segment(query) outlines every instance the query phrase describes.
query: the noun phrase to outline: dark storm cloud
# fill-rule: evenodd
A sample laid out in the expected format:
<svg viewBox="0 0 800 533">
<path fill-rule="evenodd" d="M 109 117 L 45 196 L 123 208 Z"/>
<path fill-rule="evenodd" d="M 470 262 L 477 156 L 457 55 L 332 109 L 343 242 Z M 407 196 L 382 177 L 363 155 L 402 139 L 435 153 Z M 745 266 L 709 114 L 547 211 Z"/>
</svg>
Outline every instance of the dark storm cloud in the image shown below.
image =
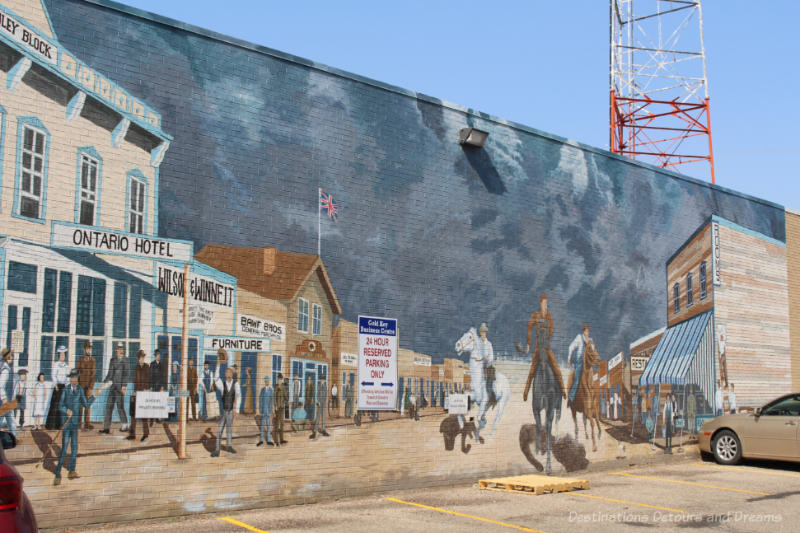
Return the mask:
<svg viewBox="0 0 800 533">
<path fill-rule="evenodd" d="M 568 343 L 588 321 L 601 354 L 608 358 L 665 323 L 665 260 L 713 213 L 780 240 L 784 239 L 783 211 L 556 141 L 279 59 L 119 14 L 111 10 L 69 0 L 47 3 L 60 39 L 67 48 L 162 113 L 164 130 L 175 137 L 160 169 L 160 234 L 168 237 L 193 240 L 198 248 L 207 243 L 277 247 L 288 252 L 317 253 L 317 186 L 332 194 L 342 209 L 339 224 L 324 220 L 322 254 L 347 321 L 362 313 L 399 318 L 401 345 L 439 357 L 454 355 L 453 343 L 468 328 L 487 321 L 496 351 L 513 351 L 513 342 L 524 340 L 529 316 L 538 306 L 539 295 L 547 292 L 556 326 L 552 349 L 564 360 Z M 466 154 L 457 142 L 458 130 L 469 124 L 491 132 L 486 147 Z M 93 27 L 91 41 L 78 29 Z"/>
</svg>

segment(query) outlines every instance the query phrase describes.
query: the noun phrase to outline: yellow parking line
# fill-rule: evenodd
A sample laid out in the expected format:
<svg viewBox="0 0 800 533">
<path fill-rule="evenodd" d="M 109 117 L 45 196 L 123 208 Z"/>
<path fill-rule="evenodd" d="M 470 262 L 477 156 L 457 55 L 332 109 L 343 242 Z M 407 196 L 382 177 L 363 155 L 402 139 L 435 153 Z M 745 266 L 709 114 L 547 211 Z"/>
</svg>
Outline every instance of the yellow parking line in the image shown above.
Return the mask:
<svg viewBox="0 0 800 533">
<path fill-rule="evenodd" d="M 437 507 L 406 501 L 390 497 L 386 497 L 385 499 L 398 503 L 419 507 L 425 509 L 432 510 L 444 513 L 476 520 L 506 527 L 522 531 L 530 532 L 543 533 L 539 530 L 502 522 L 489 519 L 473 515 L 466 514 Z"/>
<path fill-rule="evenodd" d="M 757 467 L 743 466 L 734 466 L 722 465 L 707 463 L 695 463 L 694 466 L 703 466 L 715 468 L 732 470 L 741 472 L 744 471 L 761 474 L 788 477 L 800 478 L 800 474 L 795 474 L 782 472 L 778 472 L 766 469 L 762 469 Z"/>
<path fill-rule="evenodd" d="M 659 481 L 667 482 L 686 485 L 722 490 L 767 496 L 771 494 L 768 493 L 735 488 L 718 486 L 693 482 L 656 477 L 618 472 L 612 472 L 611 474 L 616 475 L 637 478 Z"/>
<path fill-rule="evenodd" d="M 685 513 L 684 510 L 653 505 L 629 501 L 610 498 L 577 492 L 566 492 L 565 494 L 595 499 L 598 499 L 618 503 L 662 510 L 677 513 Z"/>
<path fill-rule="evenodd" d="M 243 528 L 256 533 L 269 533 L 268 531 L 259 529 L 237 520 L 230 517 L 221 517 L 218 519 L 225 521 Z"/>
</svg>

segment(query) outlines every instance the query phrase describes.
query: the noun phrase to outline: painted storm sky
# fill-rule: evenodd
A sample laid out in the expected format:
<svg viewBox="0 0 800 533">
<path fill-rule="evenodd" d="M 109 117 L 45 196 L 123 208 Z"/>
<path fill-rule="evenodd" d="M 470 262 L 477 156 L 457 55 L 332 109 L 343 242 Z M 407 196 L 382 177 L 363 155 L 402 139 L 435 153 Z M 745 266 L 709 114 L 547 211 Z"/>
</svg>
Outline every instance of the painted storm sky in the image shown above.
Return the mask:
<svg viewBox="0 0 800 533">
<path fill-rule="evenodd" d="M 197 250 L 209 243 L 256 247 L 275 246 L 282 251 L 317 253 L 317 187 L 331 193 L 340 205 L 339 223 L 323 220 L 322 255 L 347 321 L 365 313 L 399 318 L 400 345 L 440 358 L 454 355 L 453 344 L 468 327 L 487 322 L 496 352 L 514 352 L 514 341 L 525 343 L 527 321 L 545 292 L 556 324 L 552 349 L 564 361 L 569 342 L 586 321 L 604 358 L 626 349 L 630 342 L 666 324 L 665 260 L 713 213 L 783 242 L 785 217 L 781 208 L 682 179 L 544 135 L 436 102 L 368 84 L 325 68 L 315 68 L 76 0 L 46 2 L 60 42 L 78 57 L 153 106 L 163 117 L 163 130 L 175 137 L 160 169 L 159 232 L 162 236 L 194 240 Z M 457 144 L 459 129 L 469 124 L 491 132 L 483 150 L 466 150 Z"/>
</svg>

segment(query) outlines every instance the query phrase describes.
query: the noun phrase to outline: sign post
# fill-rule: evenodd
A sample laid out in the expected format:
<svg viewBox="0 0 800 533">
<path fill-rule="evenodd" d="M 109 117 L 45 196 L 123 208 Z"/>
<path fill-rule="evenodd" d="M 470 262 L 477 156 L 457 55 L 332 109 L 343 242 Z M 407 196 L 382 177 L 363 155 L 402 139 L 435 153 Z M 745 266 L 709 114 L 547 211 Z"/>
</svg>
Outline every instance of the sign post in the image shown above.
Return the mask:
<svg viewBox="0 0 800 533">
<path fill-rule="evenodd" d="M 357 409 L 371 411 L 386 410 L 391 411 L 397 409 L 397 396 L 398 382 L 397 369 L 398 337 L 397 320 L 378 317 L 359 316 L 358 365 L 358 394 Z"/>
<path fill-rule="evenodd" d="M 188 309 L 189 265 L 187 262 L 184 267 L 183 288 L 183 315 L 181 356 L 180 381 L 179 389 L 181 394 L 178 399 L 178 415 L 179 419 L 178 430 L 178 459 L 186 459 L 186 421 L 188 413 L 187 408 L 188 397 L 184 398 L 182 393 L 186 391 L 187 379 L 187 369 L 188 359 L 187 355 L 188 345 Z"/>
</svg>

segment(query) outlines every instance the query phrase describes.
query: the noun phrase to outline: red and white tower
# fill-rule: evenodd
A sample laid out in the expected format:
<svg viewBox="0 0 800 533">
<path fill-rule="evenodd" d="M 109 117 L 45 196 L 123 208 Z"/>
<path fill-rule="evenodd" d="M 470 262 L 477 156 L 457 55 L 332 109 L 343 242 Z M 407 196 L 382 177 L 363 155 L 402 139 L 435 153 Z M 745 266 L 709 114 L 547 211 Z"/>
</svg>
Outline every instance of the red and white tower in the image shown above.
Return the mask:
<svg viewBox="0 0 800 533">
<path fill-rule="evenodd" d="M 704 43 L 701 0 L 610 0 L 610 148 L 612 152 L 675 170 L 677 166 L 708 161 L 709 174 L 697 173 L 715 182 Z"/>
</svg>

